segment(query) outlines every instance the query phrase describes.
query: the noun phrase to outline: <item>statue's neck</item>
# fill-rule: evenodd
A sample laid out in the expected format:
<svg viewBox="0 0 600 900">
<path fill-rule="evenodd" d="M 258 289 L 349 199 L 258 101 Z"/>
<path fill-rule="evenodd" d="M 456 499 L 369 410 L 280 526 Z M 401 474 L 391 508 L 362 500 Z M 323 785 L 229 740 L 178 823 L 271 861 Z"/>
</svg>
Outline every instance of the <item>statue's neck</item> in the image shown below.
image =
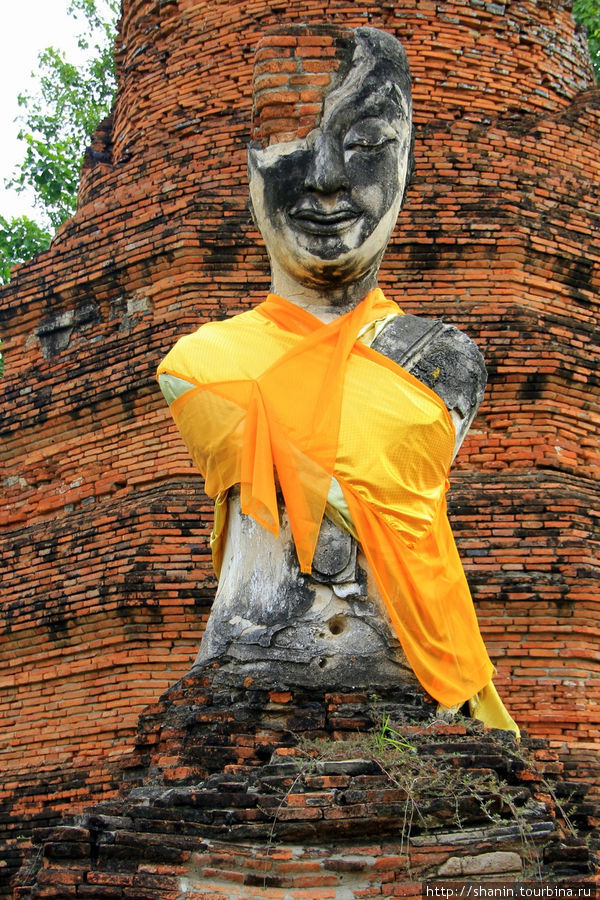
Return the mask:
<svg viewBox="0 0 600 900">
<path fill-rule="evenodd" d="M 271 292 L 305 309 L 323 322 L 328 322 L 354 309 L 367 295 L 370 291 L 377 287 L 377 271 L 368 273 L 365 277 L 351 283 L 338 286 L 317 287 L 300 282 L 275 265 L 272 270 Z"/>
</svg>

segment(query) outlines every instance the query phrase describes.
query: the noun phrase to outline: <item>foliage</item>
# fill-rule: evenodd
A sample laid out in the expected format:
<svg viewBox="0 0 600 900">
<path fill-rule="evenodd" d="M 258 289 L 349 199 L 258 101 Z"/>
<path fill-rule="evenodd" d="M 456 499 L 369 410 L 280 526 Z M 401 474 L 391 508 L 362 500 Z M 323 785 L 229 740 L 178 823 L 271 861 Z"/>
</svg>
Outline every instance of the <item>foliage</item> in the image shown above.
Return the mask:
<svg viewBox="0 0 600 900">
<path fill-rule="evenodd" d="M 35 205 L 40 208 L 49 225 L 55 229 L 74 213 L 82 158 L 91 134 L 110 110 L 115 89 L 115 73 L 113 45 L 118 0 L 71 0 L 68 13 L 76 19 L 82 18 L 83 30 L 78 39 L 79 48 L 86 53 L 86 60 L 78 66 L 69 62 L 62 51 L 50 46 L 39 54 L 38 89 L 36 94 L 24 93 L 19 95 L 18 102 L 23 111 L 21 121 L 23 126 L 18 136 L 25 145 L 25 157 L 10 185 L 19 191 L 32 187 L 35 197 Z"/>
<path fill-rule="evenodd" d="M 11 266 L 29 259 L 37 253 L 47 248 L 50 240 L 50 233 L 28 217 L 22 216 L 8 220 L 0 215 L 0 283 L 6 283 L 9 279 Z"/>
<path fill-rule="evenodd" d="M 76 19 L 81 19 L 83 27 L 78 39 L 78 46 L 86 55 L 86 61 L 78 65 L 69 62 L 62 51 L 49 47 L 39 55 L 38 85 L 36 94 L 19 94 L 18 102 L 23 111 L 19 139 L 25 143 L 25 158 L 7 185 L 18 192 L 33 188 L 36 206 L 40 211 L 40 223 L 26 216 L 19 216 L 8 220 L 0 214 L 0 285 L 9 281 L 11 266 L 29 259 L 49 246 L 52 232 L 75 212 L 82 157 L 89 139 L 102 119 L 110 112 L 116 85 L 113 45 L 120 0 L 71 0 L 67 13 Z M 4 358 L 0 352 L 0 377 L 4 371 Z"/>
<path fill-rule="evenodd" d="M 573 7 L 573 14 L 577 23 L 585 27 L 587 31 L 590 54 L 597 80 L 600 84 L 600 0 L 574 0 Z"/>
<path fill-rule="evenodd" d="M 386 713 L 382 713 L 379 730 L 375 731 L 373 735 L 373 741 L 374 749 L 381 753 L 385 750 L 392 749 L 401 752 L 408 750 L 412 752 L 416 752 L 416 748 L 404 739 L 403 735 L 390 725 L 390 715 Z"/>
</svg>

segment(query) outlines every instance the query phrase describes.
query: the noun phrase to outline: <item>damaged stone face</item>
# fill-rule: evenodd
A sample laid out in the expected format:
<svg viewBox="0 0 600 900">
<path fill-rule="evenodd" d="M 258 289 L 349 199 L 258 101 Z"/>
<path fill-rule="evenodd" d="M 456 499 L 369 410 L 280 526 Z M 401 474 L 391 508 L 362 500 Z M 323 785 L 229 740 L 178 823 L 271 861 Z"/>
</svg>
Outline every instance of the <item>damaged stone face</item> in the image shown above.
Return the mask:
<svg viewBox="0 0 600 900">
<path fill-rule="evenodd" d="M 390 36 L 370 28 L 360 28 L 335 48 L 341 66 L 333 75 L 320 107 L 315 103 L 314 127 L 303 138 L 302 117 L 286 119 L 289 126 L 296 124 L 292 139 L 276 140 L 272 133 L 267 147 L 255 140 L 248 151 L 250 189 L 253 213 L 266 244 L 274 277 L 279 270 L 302 283 L 327 288 L 358 282 L 377 270 L 399 212 L 411 166 L 411 99 L 407 60 L 400 43 Z M 265 91 L 259 91 L 255 106 L 260 105 L 261 126 L 254 126 L 254 135 L 261 136 L 265 121 L 274 122 L 268 114 L 278 107 L 265 101 Z M 303 106 L 289 103 L 293 113 Z M 294 99 L 294 90 L 286 92 Z"/>
</svg>

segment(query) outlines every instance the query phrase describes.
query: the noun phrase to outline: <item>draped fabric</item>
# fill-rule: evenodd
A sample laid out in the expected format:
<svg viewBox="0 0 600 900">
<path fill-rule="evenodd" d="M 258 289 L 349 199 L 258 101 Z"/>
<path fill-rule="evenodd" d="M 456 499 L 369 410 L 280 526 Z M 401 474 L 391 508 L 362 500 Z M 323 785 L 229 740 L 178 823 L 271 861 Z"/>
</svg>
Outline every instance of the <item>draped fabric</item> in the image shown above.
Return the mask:
<svg viewBox="0 0 600 900">
<path fill-rule="evenodd" d="M 326 324 L 298 306 L 272 294 L 255 309 L 221 322 L 209 323 L 179 341 L 158 369 L 191 385 L 171 405 L 172 414 L 195 463 L 204 476 L 206 492 L 213 497 L 240 483 L 242 510 L 272 532 L 278 534 L 277 488 L 282 491 L 301 570 L 309 573 L 332 478 L 340 485 L 355 529 L 409 663 L 425 689 L 445 707 L 455 707 L 486 688 L 493 672 L 479 630 L 469 590 L 446 515 L 445 494 L 456 434 L 447 410 L 438 396 L 394 362 L 356 339 L 360 332 L 373 321 L 401 311 L 376 288 L 352 311 Z"/>
</svg>

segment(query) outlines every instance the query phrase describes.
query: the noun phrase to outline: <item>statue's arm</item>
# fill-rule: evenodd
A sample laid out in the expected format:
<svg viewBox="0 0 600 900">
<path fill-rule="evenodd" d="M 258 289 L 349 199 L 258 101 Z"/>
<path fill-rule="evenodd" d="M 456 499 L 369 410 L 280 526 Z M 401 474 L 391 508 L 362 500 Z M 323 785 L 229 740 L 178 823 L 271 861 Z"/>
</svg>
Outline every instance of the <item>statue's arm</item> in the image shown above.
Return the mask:
<svg viewBox="0 0 600 900">
<path fill-rule="evenodd" d="M 158 374 L 158 382 L 164 397 L 169 405 L 180 396 L 188 390 L 195 386 L 191 383 L 178 377 L 165 373 Z"/>
<path fill-rule="evenodd" d="M 477 346 L 468 336 L 455 327 L 438 320 L 431 320 L 411 315 L 396 316 L 373 342 L 372 347 L 397 362 L 432 390 L 442 399 L 450 414 L 456 433 L 454 457 L 458 451 L 482 401 L 487 378 L 485 363 Z"/>
</svg>

